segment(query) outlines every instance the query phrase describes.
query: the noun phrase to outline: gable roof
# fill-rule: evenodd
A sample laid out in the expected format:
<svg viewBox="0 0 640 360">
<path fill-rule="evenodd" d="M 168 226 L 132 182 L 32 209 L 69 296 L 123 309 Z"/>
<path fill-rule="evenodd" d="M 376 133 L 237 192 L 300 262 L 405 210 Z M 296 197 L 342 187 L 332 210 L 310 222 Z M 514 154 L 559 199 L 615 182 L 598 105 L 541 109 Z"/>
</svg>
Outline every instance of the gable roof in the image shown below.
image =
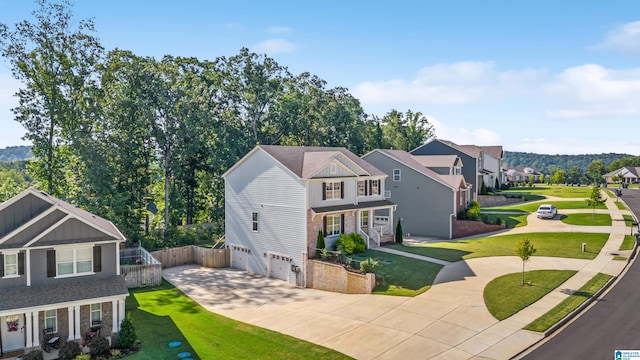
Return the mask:
<svg viewBox="0 0 640 360">
<path fill-rule="evenodd" d="M 617 169 L 601 176 L 606 177 L 611 177 L 623 172 L 625 170 L 628 172 L 624 175 L 630 173 L 636 177 L 640 177 L 640 167 L 624 166 L 624 167 Z"/>
<path fill-rule="evenodd" d="M 435 167 L 453 167 L 459 158 L 457 155 L 412 155 L 414 159 L 423 166 L 430 168 Z"/>
<path fill-rule="evenodd" d="M 493 157 L 494 158 L 499 160 L 503 158 L 503 149 L 501 145 L 495 145 L 493 146 L 479 146 L 484 152 L 484 153 L 489 155 Z"/>
<path fill-rule="evenodd" d="M 260 150 L 264 151 L 284 166 L 301 179 L 306 179 L 316 173 L 333 160 L 336 159 L 342 162 L 348 161 L 364 171 L 365 175 L 376 176 L 387 176 L 381 171 L 343 147 L 330 147 L 296 146 L 264 145 L 258 145 L 226 172 L 223 176 L 225 176 L 235 169 L 242 162 L 256 151 Z"/>
<path fill-rule="evenodd" d="M 410 151 L 411 155 L 417 150 L 428 145 L 433 142 L 438 142 L 464 154 L 473 158 L 478 158 L 480 155 L 480 151 L 474 144 L 473 146 L 477 149 L 470 148 L 466 148 L 457 144 L 456 144 L 451 141 L 443 139 L 434 138 L 422 145 Z"/>
<path fill-rule="evenodd" d="M 4 230 L 0 236 L 0 247 L 28 246 L 51 233 L 58 234 L 53 238 L 49 237 L 49 243 L 54 244 L 74 242 L 80 242 L 97 239 L 103 241 L 109 240 L 126 241 L 125 237 L 112 222 L 81 209 L 67 202 L 34 189 L 28 189 L 0 205 L 0 227 Z M 73 222 L 83 235 L 92 234 L 85 238 L 71 239 L 68 235 L 64 236 L 60 233 L 68 225 Z M 22 216 L 10 216 L 18 213 Z"/>
<path fill-rule="evenodd" d="M 475 158 L 479 158 L 482 156 L 483 150 L 479 146 L 473 145 L 456 145 L 466 153 Z"/>
<path fill-rule="evenodd" d="M 414 156 L 405 151 L 401 150 L 376 149 L 371 152 L 378 152 L 407 166 L 419 173 L 436 181 L 454 190 L 458 190 L 460 187 L 460 183 L 455 184 L 455 179 L 444 179 L 450 175 L 443 176 L 424 166 L 417 161 Z M 457 177 L 462 175 L 453 175 Z"/>
</svg>

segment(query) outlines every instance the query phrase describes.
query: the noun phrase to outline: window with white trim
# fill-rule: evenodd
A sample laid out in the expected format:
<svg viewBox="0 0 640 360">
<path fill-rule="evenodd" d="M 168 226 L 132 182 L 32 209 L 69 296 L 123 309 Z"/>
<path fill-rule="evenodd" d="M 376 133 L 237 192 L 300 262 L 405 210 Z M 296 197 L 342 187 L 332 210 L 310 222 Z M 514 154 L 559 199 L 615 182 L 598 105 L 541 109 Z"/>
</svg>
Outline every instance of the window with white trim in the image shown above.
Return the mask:
<svg viewBox="0 0 640 360">
<path fill-rule="evenodd" d="M 370 195 L 379 195 L 380 193 L 380 181 L 378 180 L 372 180 L 371 183 L 370 187 L 371 187 L 370 191 Z"/>
<path fill-rule="evenodd" d="M 391 191 L 389 190 L 385 190 L 384 192 L 384 196 L 386 199 L 391 198 Z"/>
<path fill-rule="evenodd" d="M 18 276 L 18 255 L 19 254 L 16 253 L 12 254 L 5 254 L 4 257 L 4 277 L 13 277 Z"/>
<path fill-rule="evenodd" d="M 401 169 L 393 169 L 393 181 L 401 181 Z"/>
<path fill-rule="evenodd" d="M 327 200 L 334 199 L 341 199 L 341 182 L 327 182 L 326 185 L 325 196 Z"/>
<path fill-rule="evenodd" d="M 366 196 L 366 181 L 362 180 L 359 180 L 357 183 L 357 190 L 358 196 Z"/>
<path fill-rule="evenodd" d="M 95 304 L 91 304 L 90 307 L 90 312 L 91 322 L 97 321 L 101 321 L 102 320 L 101 303 L 97 303 Z"/>
<path fill-rule="evenodd" d="M 252 230 L 255 232 L 257 232 L 259 228 L 259 216 L 257 212 L 252 212 Z"/>
<path fill-rule="evenodd" d="M 57 310 L 55 309 L 53 310 L 49 310 L 45 311 L 45 316 L 44 327 L 53 329 L 53 332 L 56 333 L 57 331 Z"/>
<path fill-rule="evenodd" d="M 363 210 L 361 213 L 361 227 L 367 227 L 369 224 L 369 211 L 367 210 Z"/>
<path fill-rule="evenodd" d="M 57 276 L 61 276 L 77 274 L 92 273 L 93 271 L 93 247 L 85 247 L 81 248 L 74 248 L 56 249 L 56 260 Z"/>
<path fill-rule="evenodd" d="M 326 224 L 327 236 L 336 235 L 342 234 L 341 233 L 341 216 L 339 215 L 330 215 L 326 217 Z"/>
</svg>

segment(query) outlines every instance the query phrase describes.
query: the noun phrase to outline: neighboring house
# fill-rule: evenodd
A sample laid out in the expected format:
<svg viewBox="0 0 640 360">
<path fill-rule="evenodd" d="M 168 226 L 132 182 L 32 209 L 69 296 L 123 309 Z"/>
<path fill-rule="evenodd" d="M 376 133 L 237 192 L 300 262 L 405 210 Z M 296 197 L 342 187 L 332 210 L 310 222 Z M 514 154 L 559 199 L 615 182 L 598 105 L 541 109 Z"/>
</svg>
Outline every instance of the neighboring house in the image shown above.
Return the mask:
<svg viewBox="0 0 640 360">
<path fill-rule="evenodd" d="M 630 184 L 633 183 L 638 183 L 640 179 L 640 167 L 626 166 L 608 173 L 602 176 L 607 183 L 612 183 L 617 182 L 612 179 L 616 176 L 620 176 L 622 183 Z"/>
<path fill-rule="evenodd" d="M 424 159 L 430 156 L 414 156 L 404 151 L 398 150 L 385 150 L 377 149 L 363 156 L 363 159 L 389 175 L 385 181 L 386 197 L 398 205 L 395 214 L 396 219 L 401 219 L 403 232 L 415 236 L 435 237 L 451 239 L 453 232 L 453 221 L 459 212 L 465 209 L 469 200 L 469 195 L 463 175 L 441 175 L 423 165 L 429 162 Z"/>
<path fill-rule="evenodd" d="M 462 175 L 462 170 L 463 164 L 459 157 L 455 155 L 415 155 L 414 159 L 421 164 L 421 165 L 430 169 L 441 175 Z"/>
<path fill-rule="evenodd" d="M 100 335 L 109 336 L 117 333 L 121 322 L 125 316 L 125 302 L 128 292 L 124 277 L 120 275 L 119 247 L 126 239 L 111 222 L 80 209 L 71 204 L 34 189 L 28 189 L 0 205 L 0 332 L 2 351 L 29 350 L 44 345 L 44 330 L 48 329 L 62 341 L 83 339 L 92 325 L 100 322 Z"/>
<path fill-rule="evenodd" d="M 385 235 L 391 237 L 394 203 L 384 199 L 384 173 L 344 148 L 280 146 L 258 145 L 223 175 L 225 182 L 225 218 L 226 242 L 231 250 L 231 266 L 257 274 L 282 279 L 298 285 L 306 285 L 306 260 L 316 255 L 318 231 L 324 231 L 326 248 L 331 248 L 340 234 L 358 232 L 365 238 L 368 247 L 378 246 Z"/>
<path fill-rule="evenodd" d="M 505 182 L 529 182 L 531 176 L 534 182 L 539 182 L 541 177 L 543 174 L 535 168 L 531 167 L 510 167 L 505 170 L 504 174 Z"/>
<path fill-rule="evenodd" d="M 498 189 L 502 181 L 502 162 L 504 153 L 502 146 L 498 145 L 494 146 L 479 146 L 480 149 L 482 149 L 484 156 L 484 169 L 489 173 L 484 175 L 483 179 L 487 188 L 496 188 L 496 180 L 498 180 Z"/>
</svg>

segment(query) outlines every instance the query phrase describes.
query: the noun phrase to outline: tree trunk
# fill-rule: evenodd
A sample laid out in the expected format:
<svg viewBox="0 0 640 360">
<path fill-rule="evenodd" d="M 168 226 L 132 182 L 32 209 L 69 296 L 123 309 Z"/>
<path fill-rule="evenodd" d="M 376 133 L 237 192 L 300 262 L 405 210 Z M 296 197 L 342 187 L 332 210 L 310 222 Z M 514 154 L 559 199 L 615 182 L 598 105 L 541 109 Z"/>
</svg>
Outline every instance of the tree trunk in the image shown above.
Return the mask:
<svg viewBox="0 0 640 360">
<path fill-rule="evenodd" d="M 525 261 L 523 261 L 522 277 L 522 286 L 524 286 L 525 282 L 524 276 L 525 268 Z"/>
<path fill-rule="evenodd" d="M 164 199 L 165 203 L 164 212 L 164 239 L 166 240 L 167 233 L 169 226 L 169 219 L 170 183 L 171 174 L 170 165 L 171 167 L 170 158 L 170 147 L 167 145 L 165 145 L 164 153 L 165 175 L 165 189 Z"/>
</svg>

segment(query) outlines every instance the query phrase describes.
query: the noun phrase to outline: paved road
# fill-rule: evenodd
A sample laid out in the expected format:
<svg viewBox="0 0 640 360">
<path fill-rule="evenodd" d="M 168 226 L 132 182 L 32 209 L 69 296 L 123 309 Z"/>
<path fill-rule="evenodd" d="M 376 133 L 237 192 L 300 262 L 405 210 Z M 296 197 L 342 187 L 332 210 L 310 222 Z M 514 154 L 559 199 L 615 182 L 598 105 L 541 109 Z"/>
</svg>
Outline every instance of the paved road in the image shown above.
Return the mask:
<svg viewBox="0 0 640 360">
<path fill-rule="evenodd" d="M 640 349 L 640 288 L 637 284 L 640 280 L 640 262 L 634 261 L 630 266 L 626 274 L 604 297 L 600 299 L 580 317 L 528 355 L 523 359 L 614 359 L 614 349 L 631 350 Z M 640 217 L 640 190 L 625 189 L 623 199 L 637 217 Z"/>
</svg>

